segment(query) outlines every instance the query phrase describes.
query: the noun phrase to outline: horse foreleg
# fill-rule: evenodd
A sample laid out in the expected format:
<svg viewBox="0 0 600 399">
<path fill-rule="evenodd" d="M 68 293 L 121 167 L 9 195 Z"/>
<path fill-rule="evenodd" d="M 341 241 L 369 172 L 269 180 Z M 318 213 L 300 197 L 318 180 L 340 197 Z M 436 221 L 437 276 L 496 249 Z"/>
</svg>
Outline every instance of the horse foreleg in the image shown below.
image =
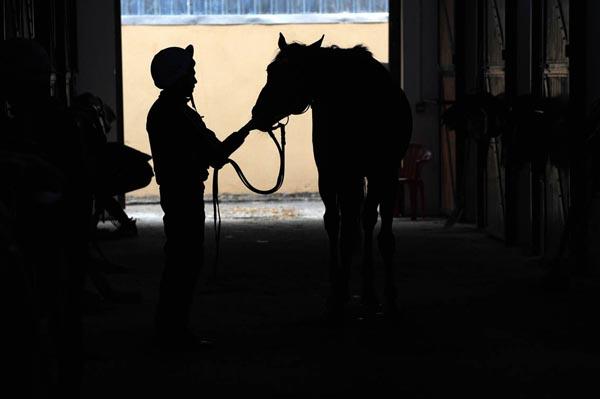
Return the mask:
<svg viewBox="0 0 600 399">
<path fill-rule="evenodd" d="M 385 303 L 385 309 L 386 313 L 393 314 L 397 312 L 396 300 L 397 296 L 397 292 L 395 283 L 394 266 L 393 260 L 395 251 L 395 239 L 392 228 L 393 216 L 393 210 L 395 195 L 396 184 L 392 184 L 383 192 L 382 199 L 380 206 L 381 222 L 381 227 L 378 238 L 379 249 L 384 263 L 385 271 L 385 285 L 384 289 Z"/>
<path fill-rule="evenodd" d="M 325 207 L 325 212 L 323 217 L 325 229 L 327 233 L 329 242 L 329 268 L 330 296 L 328 302 L 328 312 L 333 314 L 341 311 L 343 304 L 341 297 L 341 286 L 340 288 L 341 274 L 338 253 L 340 219 L 339 210 L 336 193 L 319 179 L 319 189 L 322 200 Z"/>
</svg>

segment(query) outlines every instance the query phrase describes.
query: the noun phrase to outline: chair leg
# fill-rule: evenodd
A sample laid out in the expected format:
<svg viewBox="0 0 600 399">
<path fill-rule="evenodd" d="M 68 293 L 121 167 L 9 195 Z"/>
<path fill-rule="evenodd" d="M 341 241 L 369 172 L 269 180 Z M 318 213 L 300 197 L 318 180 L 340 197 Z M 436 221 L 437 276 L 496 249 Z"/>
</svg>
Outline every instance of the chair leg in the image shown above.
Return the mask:
<svg viewBox="0 0 600 399">
<path fill-rule="evenodd" d="M 424 183 L 423 181 L 419 181 L 419 185 L 418 183 L 420 194 L 420 203 L 421 217 L 423 220 L 424 216 L 425 198 L 424 187 Z"/>
<path fill-rule="evenodd" d="M 394 205 L 394 210 L 393 217 L 397 218 L 401 216 L 402 216 L 403 210 L 402 210 L 404 203 L 404 191 L 405 193 L 404 184 L 400 181 L 399 181 L 397 186 L 396 187 L 396 201 Z"/>
</svg>

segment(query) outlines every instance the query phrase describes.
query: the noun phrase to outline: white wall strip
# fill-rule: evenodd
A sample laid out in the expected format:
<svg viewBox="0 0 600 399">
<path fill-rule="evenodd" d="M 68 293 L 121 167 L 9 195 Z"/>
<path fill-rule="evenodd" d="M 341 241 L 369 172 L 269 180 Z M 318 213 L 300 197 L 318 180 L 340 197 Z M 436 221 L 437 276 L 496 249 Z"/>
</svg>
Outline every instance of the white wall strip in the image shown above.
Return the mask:
<svg viewBox="0 0 600 399">
<path fill-rule="evenodd" d="M 249 24 L 266 25 L 289 24 L 316 24 L 345 23 L 349 24 L 354 23 L 383 23 L 388 22 L 388 12 L 380 13 L 342 13 L 322 14 L 318 13 L 310 14 L 275 14 L 225 15 L 122 15 L 121 19 L 122 25 L 236 25 Z"/>
</svg>

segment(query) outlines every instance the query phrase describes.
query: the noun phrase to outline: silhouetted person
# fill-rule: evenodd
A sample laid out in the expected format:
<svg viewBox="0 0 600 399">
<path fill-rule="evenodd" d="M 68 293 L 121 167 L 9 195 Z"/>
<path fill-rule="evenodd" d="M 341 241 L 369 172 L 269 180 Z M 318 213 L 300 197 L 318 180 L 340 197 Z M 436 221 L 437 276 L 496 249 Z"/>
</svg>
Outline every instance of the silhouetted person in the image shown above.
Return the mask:
<svg viewBox="0 0 600 399">
<path fill-rule="evenodd" d="M 155 84 L 162 92 L 149 111 L 147 125 L 157 182 L 160 188 L 160 203 L 164 212 L 165 252 L 166 262 L 160 285 L 160 295 L 156 315 L 156 325 L 159 342 L 169 347 L 184 347 L 195 344 L 195 337 L 189 330 L 189 318 L 195 286 L 203 263 L 204 220 L 204 182 L 207 178 L 209 166 L 220 168 L 231 153 L 241 146 L 251 127 L 250 123 L 221 142 L 212 131 L 207 128 L 199 114 L 187 105 L 191 99 L 196 82 L 193 55 L 193 46 L 184 48 L 172 47 L 161 50 L 154 56 L 151 66 L 151 74 Z"/>
<path fill-rule="evenodd" d="M 66 109 L 50 95 L 50 60 L 42 46 L 33 40 L 16 39 L 2 42 L 0 52 L 0 76 L 2 80 L 2 99 L 9 107 L 8 117 L 3 121 L 2 148 L 12 158 L 15 169 L 23 172 L 13 188 L 17 199 L 8 205 L 15 211 L 14 236 L 26 264 L 32 268 L 32 283 L 40 312 L 48 318 L 50 334 L 56 350 L 56 371 L 46 374 L 50 391 L 58 397 L 79 397 L 82 367 L 82 342 L 80 298 L 87 259 L 87 241 L 91 201 L 80 135 Z M 51 374 L 56 374 L 56 382 Z"/>
</svg>

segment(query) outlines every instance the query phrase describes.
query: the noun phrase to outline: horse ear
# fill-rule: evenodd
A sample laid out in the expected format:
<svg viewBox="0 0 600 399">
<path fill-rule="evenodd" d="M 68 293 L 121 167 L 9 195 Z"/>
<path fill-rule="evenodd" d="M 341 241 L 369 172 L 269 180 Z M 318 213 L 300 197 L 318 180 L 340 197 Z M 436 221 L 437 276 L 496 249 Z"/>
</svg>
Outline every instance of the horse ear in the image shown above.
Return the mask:
<svg viewBox="0 0 600 399">
<path fill-rule="evenodd" d="M 285 49 L 288 45 L 285 38 L 281 32 L 279 35 L 278 45 L 280 49 L 281 50 Z"/>
<path fill-rule="evenodd" d="M 318 40 L 309 46 L 311 48 L 320 48 L 322 44 L 324 37 L 324 35 L 322 35 L 322 37 Z"/>
</svg>

